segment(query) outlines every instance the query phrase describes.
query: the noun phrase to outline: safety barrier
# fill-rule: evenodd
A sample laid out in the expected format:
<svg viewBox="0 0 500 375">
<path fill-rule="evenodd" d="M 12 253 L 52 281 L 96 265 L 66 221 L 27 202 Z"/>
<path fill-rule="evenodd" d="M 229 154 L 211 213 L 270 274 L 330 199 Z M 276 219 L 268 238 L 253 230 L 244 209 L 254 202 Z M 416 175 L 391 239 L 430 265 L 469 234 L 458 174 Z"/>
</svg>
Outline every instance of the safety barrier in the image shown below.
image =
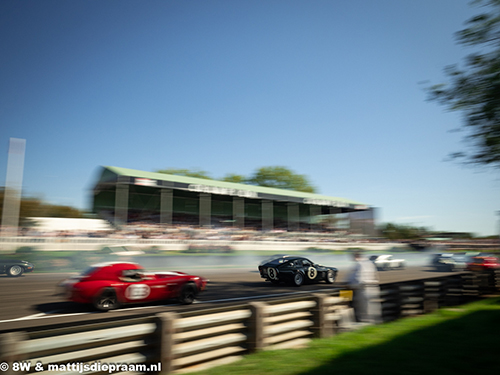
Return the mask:
<svg viewBox="0 0 500 375">
<path fill-rule="evenodd" d="M 80 368 L 74 369 L 63 367 L 69 364 L 95 365 L 84 373 L 110 373 L 97 365 L 116 365 L 118 370 L 112 373 L 160 373 L 164 374 L 189 372 L 239 360 L 243 355 L 258 351 L 302 347 L 315 337 L 327 337 L 356 326 L 353 322 L 353 312 L 349 305 L 348 290 L 332 289 L 330 293 L 306 294 L 290 298 L 272 299 L 236 305 L 179 313 L 162 313 L 150 316 L 85 323 L 77 322 L 69 326 L 57 326 L 0 334 L 0 364 L 6 375 L 23 373 L 52 374 L 61 374 L 61 368 L 66 369 L 65 374 L 80 373 Z M 385 284 L 381 286 L 380 302 L 384 321 L 430 312 L 440 307 L 460 304 L 498 290 L 499 272 L 452 274 L 448 276 Z M 140 368 L 133 365 L 146 366 Z"/>
<path fill-rule="evenodd" d="M 161 318 L 167 334 L 163 336 L 167 341 L 163 346 L 163 368 L 166 373 L 185 371 L 190 368 L 201 369 L 231 362 L 240 359 L 242 354 L 248 351 L 247 345 L 249 334 L 248 322 L 252 314 L 250 306 L 235 306 L 229 309 L 206 310 L 190 316 L 184 316 L 174 313 L 162 314 Z"/>
<path fill-rule="evenodd" d="M 493 270 L 482 272 L 467 272 L 440 277 L 385 284 L 381 285 L 380 300 L 382 308 L 382 320 L 386 322 L 409 316 L 422 314 L 431 312 L 441 307 L 452 306 L 462 304 L 483 296 L 496 292 L 500 289 L 500 270 Z"/>
<path fill-rule="evenodd" d="M 46 330 L 29 332 L 12 332 L 1 335 L 0 344 L 1 362 L 10 364 L 5 374 L 35 373 L 43 375 L 67 373 L 81 373 L 79 365 L 90 362 L 94 362 L 96 368 L 98 364 L 119 364 L 148 366 L 157 360 L 157 350 L 160 341 L 155 317 L 147 317 L 95 323 L 56 328 Z"/>
<path fill-rule="evenodd" d="M 211 367 L 232 362 L 241 359 L 243 355 L 258 351 L 301 347 L 307 344 L 312 337 L 324 337 L 334 332 L 334 328 L 340 325 L 349 318 L 348 314 L 337 313 L 337 311 L 349 311 L 347 298 L 339 297 L 339 290 L 334 290 L 329 294 L 321 294 L 274 300 L 254 302 L 244 305 L 208 310 L 187 314 L 168 313 L 159 315 L 164 334 L 164 342 L 162 346 L 162 372 L 167 373 L 179 373 L 202 370 Z"/>
</svg>

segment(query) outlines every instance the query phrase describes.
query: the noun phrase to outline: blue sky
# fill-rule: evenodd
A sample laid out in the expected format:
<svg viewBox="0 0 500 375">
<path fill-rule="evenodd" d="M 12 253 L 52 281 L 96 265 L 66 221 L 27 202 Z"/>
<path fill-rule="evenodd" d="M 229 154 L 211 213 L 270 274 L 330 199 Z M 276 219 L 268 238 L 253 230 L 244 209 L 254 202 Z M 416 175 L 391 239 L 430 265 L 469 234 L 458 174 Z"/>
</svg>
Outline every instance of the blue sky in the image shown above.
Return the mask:
<svg viewBox="0 0 500 375">
<path fill-rule="evenodd" d="M 461 124 L 461 116 L 426 100 L 425 86 L 445 81 L 444 66 L 460 62 L 470 51 L 456 44 L 453 34 L 463 28 L 465 21 L 480 11 L 466 0 L 238 0 L 115 1 L 103 0 L 25 0 L 21 1 L 1 0 L 0 9 L 0 184 L 5 181 L 9 137 L 27 139 L 23 183 L 24 195 L 40 197 L 51 203 L 89 208 L 89 192 L 99 166 L 107 165 L 150 171 L 168 168 L 198 168 L 218 178 L 230 173 L 248 175 L 261 166 L 285 166 L 308 177 L 321 194 L 357 200 L 380 208 L 378 221 L 423 226 L 436 230 L 468 231 L 483 235 L 498 234 L 499 222 L 497 215 L 500 183 L 496 172 L 480 171 L 445 161 L 448 153 L 463 150 L 462 133 L 450 133 Z"/>
</svg>

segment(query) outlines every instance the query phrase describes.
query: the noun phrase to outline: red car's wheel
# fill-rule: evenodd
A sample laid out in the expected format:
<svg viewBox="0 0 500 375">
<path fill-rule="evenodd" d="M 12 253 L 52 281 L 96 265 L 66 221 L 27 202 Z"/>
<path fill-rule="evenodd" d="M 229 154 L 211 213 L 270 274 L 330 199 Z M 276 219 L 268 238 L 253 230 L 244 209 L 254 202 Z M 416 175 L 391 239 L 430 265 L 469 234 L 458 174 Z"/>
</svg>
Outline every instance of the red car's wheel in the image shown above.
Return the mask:
<svg viewBox="0 0 500 375">
<path fill-rule="evenodd" d="M 187 283 L 182 287 L 181 292 L 179 296 L 179 300 L 181 304 L 192 304 L 197 296 L 198 292 L 196 285 L 193 283 Z"/>
<path fill-rule="evenodd" d="M 95 308 L 101 311 L 107 311 L 115 309 L 120 306 L 115 290 L 112 288 L 106 288 L 101 290 L 97 297 L 95 298 L 93 303 Z"/>
</svg>

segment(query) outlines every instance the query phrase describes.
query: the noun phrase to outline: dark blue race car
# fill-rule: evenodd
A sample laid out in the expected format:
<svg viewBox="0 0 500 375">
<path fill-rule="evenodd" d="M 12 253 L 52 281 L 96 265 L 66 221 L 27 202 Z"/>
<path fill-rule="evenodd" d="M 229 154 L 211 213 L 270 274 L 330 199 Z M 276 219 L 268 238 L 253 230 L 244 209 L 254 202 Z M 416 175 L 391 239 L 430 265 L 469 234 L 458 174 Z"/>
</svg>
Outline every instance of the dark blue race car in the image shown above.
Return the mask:
<svg viewBox="0 0 500 375">
<path fill-rule="evenodd" d="M 333 284 L 336 279 L 338 271 L 336 267 L 329 267 L 317 264 L 304 257 L 288 255 L 281 255 L 267 259 L 258 266 L 261 277 L 275 284 L 282 282 L 290 284 L 295 286 L 299 286 L 305 283 L 315 283 L 324 281 L 329 284 Z"/>
<path fill-rule="evenodd" d="M 8 276 L 15 277 L 21 276 L 23 273 L 32 272 L 34 269 L 34 265 L 28 262 L 23 260 L 0 258 L 0 274 L 7 274 Z"/>
</svg>

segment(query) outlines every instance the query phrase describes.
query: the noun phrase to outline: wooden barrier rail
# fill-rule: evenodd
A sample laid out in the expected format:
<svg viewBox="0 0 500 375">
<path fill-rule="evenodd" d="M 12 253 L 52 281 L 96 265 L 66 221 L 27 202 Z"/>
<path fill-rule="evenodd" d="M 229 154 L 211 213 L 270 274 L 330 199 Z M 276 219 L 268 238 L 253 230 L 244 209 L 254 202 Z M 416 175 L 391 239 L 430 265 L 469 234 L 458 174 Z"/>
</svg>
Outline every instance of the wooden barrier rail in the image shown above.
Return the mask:
<svg viewBox="0 0 500 375">
<path fill-rule="evenodd" d="M 113 374 L 148 373 L 174 374 L 199 370 L 239 360 L 243 355 L 258 351 L 300 347 L 306 345 L 313 337 L 327 337 L 353 327 L 353 312 L 341 289 L 332 289 L 330 293 L 306 294 L 295 297 L 276 299 L 182 313 L 162 313 L 158 315 L 101 322 L 76 324 L 68 327 L 57 327 L 32 330 L 28 332 L 12 332 L 0 334 L 0 366 L 5 375 L 31 373 L 44 374 L 79 374 L 78 369 L 61 372 L 58 366 L 71 363 L 88 364 L 141 364 L 147 367 L 114 371 Z M 380 301 L 383 321 L 390 321 L 403 317 L 431 312 L 440 307 L 460 304 L 498 290 L 499 273 L 463 273 L 440 277 L 381 285 Z M 110 372 L 98 368 L 84 373 L 101 374 Z M 19 369 L 19 363 L 30 364 L 30 368 Z M 34 368 L 37 363 L 44 368 Z"/>
<path fill-rule="evenodd" d="M 1 362 L 9 363 L 9 368 L 5 374 L 34 373 L 48 375 L 54 373 L 61 375 L 62 371 L 50 371 L 48 365 L 58 366 L 62 364 L 74 364 L 92 362 L 98 360 L 103 363 L 142 364 L 156 360 L 158 343 L 157 326 L 154 317 L 130 319 L 114 322 L 87 324 L 83 325 L 30 332 L 12 332 L 1 335 L 0 344 Z M 14 362 L 22 362 L 31 364 L 30 368 L 17 369 L 13 368 Z M 43 365 L 43 371 L 36 367 L 37 362 Z M 63 373 L 79 373 L 69 371 Z"/>
</svg>

